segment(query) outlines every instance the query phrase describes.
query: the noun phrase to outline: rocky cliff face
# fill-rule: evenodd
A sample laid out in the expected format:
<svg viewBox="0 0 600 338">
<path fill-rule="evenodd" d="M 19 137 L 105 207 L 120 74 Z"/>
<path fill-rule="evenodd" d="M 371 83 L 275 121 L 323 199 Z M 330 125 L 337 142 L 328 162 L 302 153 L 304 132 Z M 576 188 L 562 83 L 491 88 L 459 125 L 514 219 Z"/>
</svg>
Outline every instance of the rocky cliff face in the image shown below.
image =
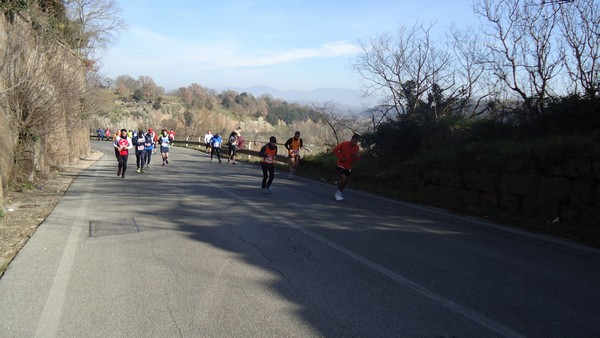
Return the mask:
<svg viewBox="0 0 600 338">
<path fill-rule="evenodd" d="M 0 77 L 0 199 L 4 197 L 9 186 L 24 181 L 32 181 L 38 176 L 46 174 L 53 169 L 59 169 L 63 165 L 87 155 L 90 150 L 88 129 L 81 116 L 84 109 L 81 102 L 86 94 L 86 69 L 82 60 L 68 48 L 60 44 L 41 39 L 27 18 L 15 16 L 8 20 L 3 14 L 0 18 L 0 64 L 2 65 Z M 4 200 L 0 200 L 1 207 Z"/>
</svg>

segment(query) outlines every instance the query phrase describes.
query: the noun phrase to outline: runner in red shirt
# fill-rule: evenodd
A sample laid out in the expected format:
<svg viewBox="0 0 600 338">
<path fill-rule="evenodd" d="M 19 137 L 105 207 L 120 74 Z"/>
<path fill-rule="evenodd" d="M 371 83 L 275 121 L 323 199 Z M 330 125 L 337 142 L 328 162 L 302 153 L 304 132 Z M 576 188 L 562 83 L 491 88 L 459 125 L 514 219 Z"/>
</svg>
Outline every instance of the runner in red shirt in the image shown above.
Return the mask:
<svg viewBox="0 0 600 338">
<path fill-rule="evenodd" d="M 354 134 L 350 141 L 345 141 L 336 146 L 333 150 L 333 154 L 337 157 L 337 170 L 340 177 L 338 181 L 338 189 L 334 196 L 337 201 L 343 201 L 344 199 L 342 192 L 348 183 L 352 168 L 353 163 L 360 159 L 360 150 L 358 143 L 361 136 Z"/>
<path fill-rule="evenodd" d="M 127 162 L 129 153 L 129 149 L 134 148 L 131 140 L 128 136 L 126 129 L 122 129 L 120 136 L 116 137 L 116 138 L 113 144 L 117 154 L 118 164 L 118 168 L 117 175 L 125 179 L 125 174 L 127 167 Z"/>
</svg>

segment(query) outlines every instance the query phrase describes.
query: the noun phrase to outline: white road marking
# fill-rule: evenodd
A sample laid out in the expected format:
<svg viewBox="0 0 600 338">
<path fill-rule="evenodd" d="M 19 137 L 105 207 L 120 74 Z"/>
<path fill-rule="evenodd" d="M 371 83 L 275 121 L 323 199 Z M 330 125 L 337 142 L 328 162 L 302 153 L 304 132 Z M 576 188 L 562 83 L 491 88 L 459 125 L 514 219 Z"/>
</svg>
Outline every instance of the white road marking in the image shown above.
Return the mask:
<svg viewBox="0 0 600 338">
<path fill-rule="evenodd" d="M 73 265 L 80 236 L 87 217 L 89 202 L 92 196 L 91 189 L 95 183 L 97 170 L 89 171 L 93 177 L 89 188 L 82 196 L 76 198 L 81 202 L 71 226 L 71 230 L 51 287 L 35 332 L 35 337 L 56 337 L 62 314 L 68 286 L 71 276 Z"/>
</svg>

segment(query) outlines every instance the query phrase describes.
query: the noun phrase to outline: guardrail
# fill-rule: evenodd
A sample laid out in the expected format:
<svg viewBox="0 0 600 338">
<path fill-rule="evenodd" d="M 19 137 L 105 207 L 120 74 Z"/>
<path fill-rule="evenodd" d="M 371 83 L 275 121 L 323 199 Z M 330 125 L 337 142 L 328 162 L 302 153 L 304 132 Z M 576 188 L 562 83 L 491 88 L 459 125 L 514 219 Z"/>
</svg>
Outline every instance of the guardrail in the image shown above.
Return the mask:
<svg viewBox="0 0 600 338">
<path fill-rule="evenodd" d="M 204 151 L 207 143 L 195 141 L 184 141 L 176 140 L 172 141 L 174 146 L 183 147 L 192 149 L 200 151 Z M 236 152 L 239 154 L 244 154 L 250 156 L 259 157 L 259 151 L 245 148 L 238 148 Z M 288 157 L 281 155 L 276 155 L 276 162 L 289 163 Z M 225 157 L 228 152 L 229 148 L 225 143 L 222 148 L 222 153 Z M 99 137 L 96 135 L 90 135 L 90 140 L 99 141 Z M 262 148 L 262 144 L 255 141 L 245 141 L 251 144 L 259 144 Z M 285 149 L 282 144 L 277 144 L 279 147 L 280 152 L 282 147 L 285 151 Z M 112 143 L 112 138 L 108 139 L 105 138 L 105 141 L 111 141 Z"/>
</svg>

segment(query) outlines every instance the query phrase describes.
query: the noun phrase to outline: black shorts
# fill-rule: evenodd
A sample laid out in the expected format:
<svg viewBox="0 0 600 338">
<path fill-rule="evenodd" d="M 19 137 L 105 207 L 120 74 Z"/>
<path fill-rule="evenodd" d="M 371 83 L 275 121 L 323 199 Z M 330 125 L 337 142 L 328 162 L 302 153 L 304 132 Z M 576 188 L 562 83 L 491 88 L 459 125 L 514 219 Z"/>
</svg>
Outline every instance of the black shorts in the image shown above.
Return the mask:
<svg viewBox="0 0 600 338">
<path fill-rule="evenodd" d="M 351 169 L 347 169 L 338 166 L 337 169 L 338 174 L 341 176 L 341 175 L 350 176 L 351 172 Z"/>
</svg>

